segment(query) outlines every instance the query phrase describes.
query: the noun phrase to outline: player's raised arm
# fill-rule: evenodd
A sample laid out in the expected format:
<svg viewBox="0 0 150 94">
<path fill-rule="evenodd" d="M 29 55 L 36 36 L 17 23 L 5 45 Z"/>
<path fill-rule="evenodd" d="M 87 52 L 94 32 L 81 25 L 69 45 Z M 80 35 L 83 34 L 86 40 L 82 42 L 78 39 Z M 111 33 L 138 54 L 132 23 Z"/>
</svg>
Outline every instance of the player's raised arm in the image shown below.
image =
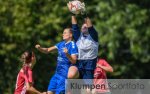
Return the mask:
<svg viewBox="0 0 150 94">
<path fill-rule="evenodd" d="M 79 38 L 81 33 L 77 24 L 77 21 L 75 16 L 72 16 L 72 25 L 73 37 L 76 42 Z"/>
<path fill-rule="evenodd" d="M 93 26 L 93 25 L 90 18 L 88 17 L 86 17 L 85 20 L 85 22 L 87 25 L 90 36 L 92 37 L 94 41 L 98 42 L 98 34 L 94 27 Z"/>
<path fill-rule="evenodd" d="M 85 19 L 85 23 L 86 23 L 88 28 L 92 27 L 93 25 L 90 18 L 86 16 Z"/>
<path fill-rule="evenodd" d="M 33 84 L 27 83 L 26 84 L 27 92 L 29 92 L 35 94 L 42 94 L 42 93 L 35 89 L 32 85 Z"/>
<path fill-rule="evenodd" d="M 44 48 L 42 47 L 38 44 L 34 47 L 37 48 L 40 52 L 48 54 L 49 53 L 52 51 L 58 49 L 54 46 L 48 48 Z"/>
<path fill-rule="evenodd" d="M 77 1 L 72 1 L 67 4 L 67 5 L 70 12 L 72 14 L 71 19 L 72 25 L 73 37 L 76 42 L 80 36 L 80 32 L 79 28 L 77 24 L 77 20 L 75 14 L 76 16 L 79 12 L 80 11 L 75 11 L 79 9 L 76 8 L 79 8 L 75 5 L 80 2 Z M 75 9 L 75 10 L 74 10 L 74 9 Z"/>
<path fill-rule="evenodd" d="M 75 15 L 77 15 L 73 13 L 72 10 L 73 6 L 71 2 L 70 2 L 68 3 L 67 4 L 68 8 L 72 15 L 72 21 L 71 19 L 72 24 L 77 24 L 77 21 Z"/>
<path fill-rule="evenodd" d="M 71 19 L 72 24 L 77 24 L 77 21 L 75 15 L 72 15 L 72 21 Z"/>
</svg>

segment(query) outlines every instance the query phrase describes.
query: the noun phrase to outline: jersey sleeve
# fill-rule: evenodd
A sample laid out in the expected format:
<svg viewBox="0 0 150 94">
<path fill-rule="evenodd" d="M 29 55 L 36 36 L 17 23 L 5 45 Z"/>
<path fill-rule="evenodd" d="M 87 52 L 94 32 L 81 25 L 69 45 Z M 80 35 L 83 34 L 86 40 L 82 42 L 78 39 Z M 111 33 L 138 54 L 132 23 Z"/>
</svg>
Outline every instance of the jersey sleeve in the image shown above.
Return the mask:
<svg viewBox="0 0 150 94">
<path fill-rule="evenodd" d="M 32 72 L 32 70 L 31 69 L 27 67 L 24 73 L 25 78 L 25 82 L 28 83 L 33 83 Z"/>
<path fill-rule="evenodd" d="M 55 46 L 58 50 L 60 47 L 61 42 L 57 43 Z"/>
<path fill-rule="evenodd" d="M 98 34 L 94 27 L 92 26 L 88 28 L 89 33 L 93 40 L 97 42 L 98 42 Z"/>
<path fill-rule="evenodd" d="M 75 41 L 76 42 L 79 38 L 81 33 L 80 32 L 79 28 L 77 24 L 72 24 L 73 37 Z"/>
<path fill-rule="evenodd" d="M 108 62 L 105 60 L 102 61 L 102 66 L 110 67 L 108 66 L 110 66 Z"/>
<path fill-rule="evenodd" d="M 77 46 L 73 41 L 71 47 L 70 55 L 78 55 L 78 50 Z"/>
</svg>

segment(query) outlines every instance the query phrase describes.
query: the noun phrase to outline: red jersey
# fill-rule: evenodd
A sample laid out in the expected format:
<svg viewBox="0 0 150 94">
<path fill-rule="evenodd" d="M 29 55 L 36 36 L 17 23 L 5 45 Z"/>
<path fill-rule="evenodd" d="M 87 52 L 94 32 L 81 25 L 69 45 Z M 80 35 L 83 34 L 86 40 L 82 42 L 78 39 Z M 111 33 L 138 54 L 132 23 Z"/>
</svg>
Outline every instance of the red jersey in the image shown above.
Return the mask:
<svg viewBox="0 0 150 94">
<path fill-rule="evenodd" d="M 108 86 L 106 73 L 105 70 L 102 69 L 98 67 L 96 67 L 96 69 L 94 71 L 94 84 L 96 85 L 100 85 L 101 86 L 100 89 L 95 90 L 100 93 L 110 92 L 109 91 Z M 110 66 L 107 62 L 107 61 L 103 59 L 99 59 L 97 63 L 98 64 L 104 66 Z"/>
<path fill-rule="evenodd" d="M 15 91 L 14 94 L 27 94 L 26 89 L 26 83 L 33 83 L 32 75 L 32 71 L 30 67 L 26 65 L 20 70 L 20 72 L 18 74 L 17 78 Z"/>
</svg>

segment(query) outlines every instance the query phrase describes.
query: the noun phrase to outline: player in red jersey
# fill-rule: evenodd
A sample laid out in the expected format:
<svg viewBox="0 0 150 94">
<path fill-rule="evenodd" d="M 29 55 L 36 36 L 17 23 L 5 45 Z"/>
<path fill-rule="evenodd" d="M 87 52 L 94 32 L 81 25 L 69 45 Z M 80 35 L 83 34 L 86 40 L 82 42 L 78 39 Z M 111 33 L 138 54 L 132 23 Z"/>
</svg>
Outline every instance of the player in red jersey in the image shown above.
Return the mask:
<svg viewBox="0 0 150 94">
<path fill-rule="evenodd" d="M 25 51 L 22 55 L 21 58 L 22 63 L 23 61 L 23 65 L 19 73 L 18 74 L 17 78 L 15 91 L 14 94 L 47 94 L 44 92 L 42 93 L 35 89 L 33 86 L 32 70 L 33 66 L 34 67 L 36 60 L 34 53 L 29 51 Z"/>
<path fill-rule="evenodd" d="M 108 86 L 106 72 L 113 72 L 113 68 L 109 65 L 107 61 L 103 59 L 99 59 L 97 63 L 96 70 L 95 68 L 94 75 L 94 84 L 96 85 L 100 85 L 100 88 L 99 89 L 95 89 L 95 93 L 98 94 L 111 94 L 108 88 Z"/>
</svg>

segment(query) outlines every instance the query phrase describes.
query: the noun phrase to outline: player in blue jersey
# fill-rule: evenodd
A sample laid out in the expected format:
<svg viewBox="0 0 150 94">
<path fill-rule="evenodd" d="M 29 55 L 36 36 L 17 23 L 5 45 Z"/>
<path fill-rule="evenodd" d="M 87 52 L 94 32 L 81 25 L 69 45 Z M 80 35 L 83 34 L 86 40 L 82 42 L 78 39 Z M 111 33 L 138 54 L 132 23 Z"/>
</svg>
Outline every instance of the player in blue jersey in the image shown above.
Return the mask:
<svg viewBox="0 0 150 94">
<path fill-rule="evenodd" d="M 64 94 L 65 92 L 65 79 L 69 78 L 68 75 L 68 71 L 71 71 L 72 73 L 72 74 L 70 73 L 71 75 L 75 76 L 74 74 L 78 74 L 78 71 L 76 67 L 75 66 L 71 66 L 71 65 L 76 63 L 77 57 L 78 52 L 76 44 L 72 41 L 72 35 L 73 37 L 72 33 L 71 28 L 66 28 L 65 30 L 64 28 L 63 35 L 63 40 L 65 41 L 60 42 L 54 46 L 48 48 L 44 48 L 42 47 L 38 44 L 35 46 L 39 51 L 44 53 L 48 53 L 52 51 L 57 49 L 58 51 L 57 63 L 57 67 L 55 73 L 52 78 L 51 77 L 50 83 L 48 87 L 48 94 L 55 94 L 53 93 L 60 94 Z"/>
<path fill-rule="evenodd" d="M 80 74 L 80 78 L 83 79 L 93 79 L 94 77 L 94 70 L 96 67 L 97 58 L 98 52 L 98 45 L 99 47 L 98 40 L 98 34 L 93 25 L 90 19 L 86 14 L 87 13 L 82 13 L 84 18 L 84 22 L 81 28 L 81 31 L 79 28 L 77 24 L 77 21 L 75 15 L 72 15 L 72 24 L 73 36 L 78 48 L 78 53 L 79 51 L 78 58 L 78 66 Z M 68 7 L 71 13 L 71 3 L 68 3 Z"/>
</svg>

